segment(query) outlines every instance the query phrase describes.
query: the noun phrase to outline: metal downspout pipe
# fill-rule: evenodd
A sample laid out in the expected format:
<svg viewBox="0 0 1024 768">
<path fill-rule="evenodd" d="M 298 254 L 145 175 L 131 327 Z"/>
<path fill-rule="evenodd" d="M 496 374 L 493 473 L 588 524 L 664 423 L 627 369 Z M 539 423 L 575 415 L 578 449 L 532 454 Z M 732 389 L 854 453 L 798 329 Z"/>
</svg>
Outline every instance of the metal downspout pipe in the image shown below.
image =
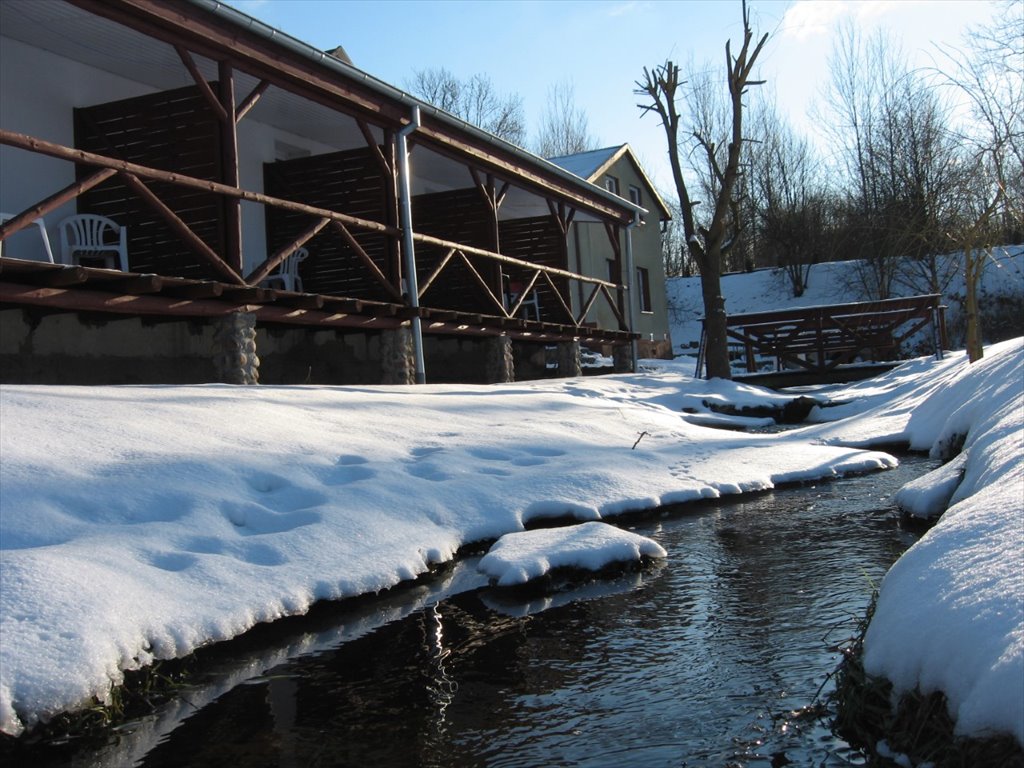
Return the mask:
<svg viewBox="0 0 1024 768">
<path fill-rule="evenodd" d="M 627 279 L 626 284 L 627 288 L 629 331 L 636 335 L 636 302 L 637 298 L 635 289 L 636 275 L 631 235 L 633 228 L 640 224 L 640 213 L 635 211 L 633 221 L 626 228 L 626 257 Z M 631 370 L 635 373 L 638 368 L 638 339 L 634 337 L 631 341 Z"/>
<path fill-rule="evenodd" d="M 411 115 L 411 122 L 399 130 L 396 135 L 398 168 L 398 186 L 400 225 L 402 230 L 402 249 L 406 291 L 411 308 L 417 310 L 419 306 L 418 284 L 413 237 L 410 175 L 407 136 L 419 128 L 421 123 L 419 106 L 413 105 Z M 415 363 L 415 383 L 425 384 L 425 368 L 421 319 L 416 312 L 411 320 Z"/>
</svg>

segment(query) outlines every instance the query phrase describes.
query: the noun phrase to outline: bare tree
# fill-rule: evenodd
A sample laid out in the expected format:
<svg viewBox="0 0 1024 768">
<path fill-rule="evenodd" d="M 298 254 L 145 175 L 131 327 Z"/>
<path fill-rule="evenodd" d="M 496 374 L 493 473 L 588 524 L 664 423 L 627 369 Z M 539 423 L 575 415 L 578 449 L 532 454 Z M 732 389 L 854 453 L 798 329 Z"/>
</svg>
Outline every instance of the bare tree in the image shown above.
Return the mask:
<svg viewBox="0 0 1024 768">
<path fill-rule="evenodd" d="M 751 48 L 753 37 L 745 0 L 742 6 L 744 29 L 743 43 L 738 54 L 733 57 L 729 41 L 725 47 L 728 89 L 731 108 L 731 130 L 724 158 L 719 155 L 717 141 L 695 129 L 689 131 L 693 141 L 703 150 L 719 186 L 708 226 L 697 228 L 694 215 L 694 203 L 683 175 L 679 148 L 681 120 L 678 110 L 679 67 L 669 60 L 653 69 L 644 68 L 642 79 L 637 81 L 636 94 L 648 99 L 638 105 L 643 114 L 653 112 L 660 118 L 666 134 L 670 163 L 681 209 L 681 214 L 688 251 L 700 269 L 705 318 L 707 376 L 712 377 L 731 378 L 728 350 L 725 302 L 721 289 L 723 254 L 729 247 L 727 222 L 734 202 L 733 193 L 740 175 L 740 160 L 743 141 L 743 99 L 749 86 L 761 83 L 750 79 L 751 70 L 768 37 L 767 33 Z"/>
<path fill-rule="evenodd" d="M 671 194 L 660 193 L 665 201 L 673 218 L 664 222 L 661 231 L 661 244 L 663 261 L 666 277 L 690 277 L 697 273 L 698 269 L 687 248 L 680 204 Z"/>
<path fill-rule="evenodd" d="M 412 82 L 407 85 L 413 94 L 430 103 L 511 143 L 521 146 L 525 143 L 526 129 L 522 97 L 516 94 L 502 96 L 496 92 L 490 78 L 483 74 L 476 74 L 465 80 L 461 80 L 444 67 L 416 71 Z"/>
<path fill-rule="evenodd" d="M 948 51 L 949 72 L 945 74 L 945 81 L 966 97 L 970 106 L 971 120 L 965 121 L 958 138 L 969 149 L 967 169 L 960 204 L 960 215 L 949 231 L 950 241 L 962 250 L 965 282 L 966 346 L 970 361 L 975 362 L 983 357 L 981 321 L 977 294 L 985 263 L 991 259 L 993 249 L 1003 242 L 1009 230 L 1019 232 L 1024 224 L 1022 177 L 1024 173 L 1024 73 L 1019 66 L 1024 28 L 1024 2 L 1008 3 L 1008 13 L 997 17 L 998 21 L 973 31 L 968 40 L 968 50 L 964 55 Z"/>
<path fill-rule="evenodd" d="M 586 113 L 576 105 L 574 88 L 571 82 L 566 81 L 549 87 L 547 104 L 542 117 L 534 150 L 541 157 L 558 157 L 580 153 L 597 148 L 597 142 L 589 133 L 589 123 Z"/>
<path fill-rule="evenodd" d="M 845 226 L 847 235 L 844 258 L 859 259 L 862 287 L 870 298 L 889 298 L 897 281 L 914 289 L 939 293 L 948 281 L 949 267 L 940 256 L 946 243 L 945 233 L 955 213 L 962 154 L 960 145 L 950 131 L 950 110 L 937 91 L 929 87 L 921 73 L 910 69 L 897 43 L 881 32 L 864 41 L 852 25 L 845 28 L 830 64 L 832 76 L 828 95 L 832 113 L 826 123 L 846 165 Z"/>
<path fill-rule="evenodd" d="M 798 136 L 779 114 L 772 104 L 763 103 L 754 114 L 754 135 L 759 136 L 757 145 L 748 144 L 751 210 L 756 223 L 757 259 L 783 269 L 790 282 L 794 297 L 802 296 L 807 287 L 811 266 L 825 259 L 829 248 L 826 235 L 828 197 L 818 171 L 818 163 L 807 140 Z"/>
</svg>

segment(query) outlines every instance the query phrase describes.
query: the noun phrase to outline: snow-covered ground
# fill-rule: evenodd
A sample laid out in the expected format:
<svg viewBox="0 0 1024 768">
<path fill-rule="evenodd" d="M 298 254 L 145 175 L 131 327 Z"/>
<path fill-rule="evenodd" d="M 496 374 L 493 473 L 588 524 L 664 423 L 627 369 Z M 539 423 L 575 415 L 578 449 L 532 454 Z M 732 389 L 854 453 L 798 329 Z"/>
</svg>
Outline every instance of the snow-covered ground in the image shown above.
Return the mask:
<svg viewBox="0 0 1024 768">
<path fill-rule="evenodd" d="M 0 389 L 0 727 L 8 734 L 107 694 L 125 670 L 239 635 L 254 624 L 305 611 L 314 601 L 383 590 L 452 557 L 462 544 L 521 531 L 528 520 L 569 514 L 581 521 L 610 520 L 624 511 L 890 467 L 896 459 L 869 446 L 904 439 L 924 449 L 966 433 L 964 479 L 952 496 L 955 508 L 899 562 L 887 579 L 867 642 L 870 670 L 891 676 L 899 689 L 940 687 L 947 693 L 965 733 L 1007 729 L 1024 743 L 1024 619 L 1021 556 L 1022 341 L 992 347 L 984 363 L 968 367 L 962 355 L 916 360 L 865 384 L 827 390 L 825 396 L 848 404 L 816 410 L 817 423 L 785 434 L 749 434 L 712 429 L 684 420 L 681 408 L 703 410 L 714 400 L 739 406 L 777 404 L 782 396 L 737 383 L 693 380 L 679 363 L 635 374 L 490 386 L 350 387 L 71 387 L 5 386 Z M 521 566 L 533 575 L 565 561 L 551 552 L 585 545 L 588 554 L 568 558 L 592 567 L 619 556 L 622 547 L 580 526 L 578 539 L 544 542 L 524 561 L 508 558 L 495 577 Z M 916 495 L 936 499 L 930 485 Z"/>
<path fill-rule="evenodd" d="M 729 315 L 863 301 L 869 298 L 863 289 L 859 261 L 821 263 L 811 266 L 805 292 L 794 298 L 788 276 L 782 269 L 762 269 L 747 273 L 733 273 L 722 276 L 722 287 Z M 703 310 L 699 277 L 671 278 L 666 282 L 671 336 L 675 353 L 696 355 L 696 347 L 700 339 Z M 994 307 L 1011 301 L 1016 308 L 1024 306 L 1024 246 L 1008 246 L 994 250 L 990 259 L 986 259 L 979 295 L 982 306 Z M 942 296 L 947 307 L 947 324 L 953 332 L 961 318 L 964 287 L 957 254 L 938 258 L 941 273 L 950 278 Z M 903 279 L 893 282 L 893 297 L 905 296 L 930 292 L 910 267 L 905 267 Z"/>
</svg>

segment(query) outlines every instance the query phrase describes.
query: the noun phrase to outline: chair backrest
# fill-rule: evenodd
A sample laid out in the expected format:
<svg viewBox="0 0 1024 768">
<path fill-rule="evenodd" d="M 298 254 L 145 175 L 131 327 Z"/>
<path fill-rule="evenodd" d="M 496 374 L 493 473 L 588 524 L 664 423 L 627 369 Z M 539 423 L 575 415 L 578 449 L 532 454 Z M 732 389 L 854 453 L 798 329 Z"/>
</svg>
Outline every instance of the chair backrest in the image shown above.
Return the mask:
<svg viewBox="0 0 1024 768">
<path fill-rule="evenodd" d="M 292 254 L 284 259 L 279 266 L 278 273 L 283 275 L 287 275 L 294 278 L 298 276 L 299 264 L 308 257 L 308 253 L 307 249 L 299 247 Z"/>
<path fill-rule="evenodd" d="M 94 214 L 78 214 L 65 218 L 58 226 L 60 235 L 62 263 L 71 264 L 76 261 L 76 254 L 97 255 L 104 253 L 117 253 L 116 267 L 124 271 L 128 271 L 127 240 L 127 229 L 109 218 Z"/>
<path fill-rule="evenodd" d="M 53 263 L 54 259 L 44 220 L 41 216 L 32 221 L 38 229 L 47 261 Z M 0 224 L 4 223 L 16 217 L 15 214 L 0 212 Z M 2 254 L 3 242 L 0 240 L 0 257 Z"/>
<path fill-rule="evenodd" d="M 112 220 L 106 217 L 94 214 L 78 214 L 65 218 L 59 225 L 62 244 L 78 250 L 104 250 L 117 249 L 120 244 L 122 227 Z"/>
</svg>

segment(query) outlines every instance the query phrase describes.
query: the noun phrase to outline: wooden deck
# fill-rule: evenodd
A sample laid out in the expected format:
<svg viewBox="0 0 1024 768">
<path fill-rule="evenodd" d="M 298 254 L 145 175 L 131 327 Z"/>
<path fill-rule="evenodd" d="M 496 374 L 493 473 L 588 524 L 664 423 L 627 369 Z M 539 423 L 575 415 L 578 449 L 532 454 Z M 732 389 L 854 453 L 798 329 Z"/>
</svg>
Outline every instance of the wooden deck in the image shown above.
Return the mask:
<svg viewBox="0 0 1024 768">
<path fill-rule="evenodd" d="M 776 372 L 800 372 L 813 383 L 849 379 L 857 373 L 839 374 L 844 368 L 856 369 L 855 363 L 890 363 L 899 357 L 901 344 L 930 325 L 933 352 L 940 358 L 946 345 L 943 307 L 938 293 L 903 298 L 732 315 L 727 319 L 727 335 L 732 342 L 742 346 L 748 375 L 758 373 L 758 357 L 774 359 Z M 704 332 L 698 354 L 697 376 L 704 367 Z"/>
<path fill-rule="evenodd" d="M 601 343 L 626 343 L 634 336 L 628 332 L 581 325 L 532 321 L 521 318 L 473 313 L 311 293 L 300 293 L 207 280 L 123 272 L 117 270 L 61 265 L 0 257 L 0 306 L 33 306 L 68 311 L 172 319 L 221 317 L 234 312 L 252 312 L 261 324 L 279 324 L 360 330 L 398 328 L 415 316 L 420 318 L 426 333 L 476 336 L 506 335 L 513 339 L 546 342 L 574 340 Z"/>
</svg>

